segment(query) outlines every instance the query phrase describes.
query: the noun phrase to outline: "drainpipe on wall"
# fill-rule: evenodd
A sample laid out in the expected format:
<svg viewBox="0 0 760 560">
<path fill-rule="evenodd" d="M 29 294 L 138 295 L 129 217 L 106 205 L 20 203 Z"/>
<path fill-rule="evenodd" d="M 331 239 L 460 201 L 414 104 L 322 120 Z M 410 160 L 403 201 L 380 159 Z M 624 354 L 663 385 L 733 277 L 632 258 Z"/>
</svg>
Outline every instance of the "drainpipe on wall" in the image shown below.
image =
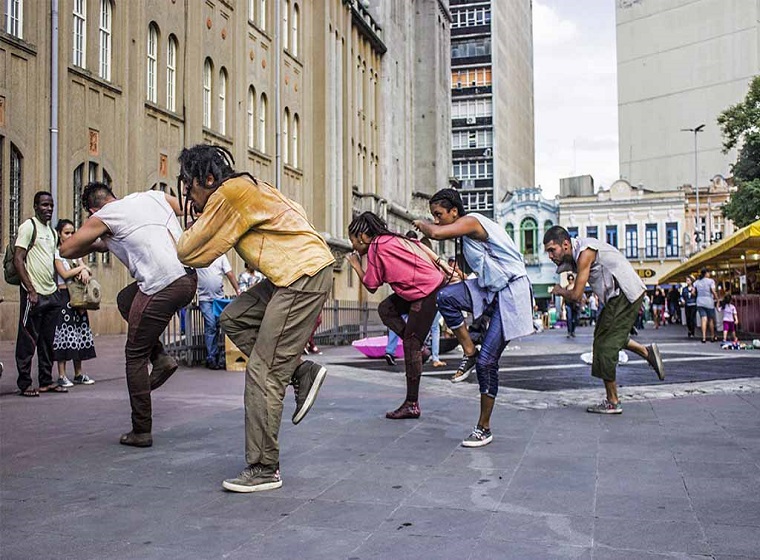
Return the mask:
<svg viewBox="0 0 760 560">
<path fill-rule="evenodd" d="M 57 222 L 58 196 L 58 107 L 59 85 L 59 13 L 58 8 L 59 4 L 59 0 L 52 0 L 51 25 L 51 99 L 50 103 L 51 107 L 50 120 L 50 191 L 55 204 L 53 214 L 52 222 L 53 226 Z"/>
<path fill-rule="evenodd" d="M 282 41 L 281 34 L 282 30 L 281 11 L 282 0 L 275 0 L 275 27 L 274 31 L 275 45 L 275 89 L 274 93 L 275 101 L 275 131 L 276 135 L 275 142 L 275 188 L 281 190 L 282 171 L 281 134 L 281 83 L 281 47 Z"/>
</svg>

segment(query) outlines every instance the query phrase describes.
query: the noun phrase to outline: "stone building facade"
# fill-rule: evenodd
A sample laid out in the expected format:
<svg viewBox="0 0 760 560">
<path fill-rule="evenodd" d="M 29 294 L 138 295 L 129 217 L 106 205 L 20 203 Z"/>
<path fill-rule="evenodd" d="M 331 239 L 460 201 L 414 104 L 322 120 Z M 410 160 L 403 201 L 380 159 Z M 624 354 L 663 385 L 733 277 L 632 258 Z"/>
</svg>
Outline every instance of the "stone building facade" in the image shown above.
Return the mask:
<svg viewBox="0 0 760 560">
<path fill-rule="evenodd" d="M 3 1 L 0 40 L 0 228 L 3 246 L 32 211 L 34 191 L 56 189 L 57 216 L 85 220 L 77 202 L 83 186 L 94 178 L 111 183 L 118 196 L 152 188 L 176 194 L 177 156 L 182 148 L 206 141 L 230 149 L 238 168 L 249 170 L 303 205 L 318 231 L 324 234 L 338 258 L 332 297 L 357 301 L 362 295 L 342 258 L 348 250 L 346 227 L 353 214 L 373 200 L 372 208 L 388 216 L 388 208 L 398 209 L 395 224 L 400 231 L 414 215 L 407 211 L 445 182 L 449 167 L 448 90 L 449 52 L 449 15 L 447 3 L 440 0 L 389 1 L 325 0 L 208 0 L 202 3 L 173 0 L 59 0 L 57 44 L 53 40 L 53 17 L 48 3 L 25 0 Z M 115 293 L 130 280 L 127 271 L 107 254 L 90 258 L 105 295 L 101 311 L 92 314 L 93 329 L 100 333 L 123 332 L 124 325 L 115 308 Z M 2 284 L 5 299 L 0 316 L 0 338 L 14 338 L 17 319 L 17 290 Z M 399 153 L 414 155 L 394 177 L 388 170 Z M 50 78 L 57 71 L 57 102 Z M 234 268 L 242 269 L 242 262 L 231 253 Z M 403 33 L 421 26 L 427 33 Z M 401 100 L 390 91 L 407 93 Z"/>
</svg>

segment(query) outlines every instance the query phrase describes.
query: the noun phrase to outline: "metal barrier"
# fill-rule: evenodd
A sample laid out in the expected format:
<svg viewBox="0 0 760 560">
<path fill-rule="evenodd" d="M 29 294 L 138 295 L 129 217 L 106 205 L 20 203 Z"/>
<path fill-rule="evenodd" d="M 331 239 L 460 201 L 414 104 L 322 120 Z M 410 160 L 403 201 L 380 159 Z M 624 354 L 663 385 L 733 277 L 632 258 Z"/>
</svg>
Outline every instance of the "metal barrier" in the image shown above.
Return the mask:
<svg viewBox="0 0 760 560">
<path fill-rule="evenodd" d="M 746 295 L 736 295 L 732 296 L 732 303 L 736 306 L 739 320 L 739 330 L 741 334 L 755 336 L 760 335 L 760 295 L 752 294 Z"/>
<path fill-rule="evenodd" d="M 375 304 L 361 303 L 353 301 L 329 300 L 323 306 L 322 321 L 315 334 L 315 343 L 324 346 L 349 344 L 354 341 L 369 336 L 377 336 L 385 334 L 387 329 L 380 321 Z M 198 306 L 193 304 L 184 309 L 184 320 L 179 312 L 173 316 L 161 337 L 165 350 L 183 364 L 189 366 L 205 363 L 206 353 L 204 335 L 203 317 Z M 219 349 L 224 354 L 224 337 L 220 336 Z"/>
</svg>

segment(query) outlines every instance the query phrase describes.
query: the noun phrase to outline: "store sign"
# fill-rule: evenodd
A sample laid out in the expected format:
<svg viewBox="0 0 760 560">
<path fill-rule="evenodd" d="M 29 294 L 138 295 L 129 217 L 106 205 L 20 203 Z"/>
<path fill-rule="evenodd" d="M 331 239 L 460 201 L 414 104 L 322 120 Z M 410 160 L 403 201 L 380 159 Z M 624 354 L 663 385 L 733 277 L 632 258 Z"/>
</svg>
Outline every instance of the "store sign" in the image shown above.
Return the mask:
<svg viewBox="0 0 760 560">
<path fill-rule="evenodd" d="M 653 278 L 656 274 L 655 270 L 649 269 L 635 269 L 639 277 L 645 279 Z"/>
</svg>

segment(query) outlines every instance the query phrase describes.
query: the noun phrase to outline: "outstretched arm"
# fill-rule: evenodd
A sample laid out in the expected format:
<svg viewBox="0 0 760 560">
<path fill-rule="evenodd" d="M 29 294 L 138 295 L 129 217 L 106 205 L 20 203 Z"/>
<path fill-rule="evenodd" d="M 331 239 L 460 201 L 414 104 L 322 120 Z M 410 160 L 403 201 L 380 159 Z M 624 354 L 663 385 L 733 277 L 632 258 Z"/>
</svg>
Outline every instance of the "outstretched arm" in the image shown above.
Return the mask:
<svg viewBox="0 0 760 560">
<path fill-rule="evenodd" d="M 60 255 L 64 258 L 77 258 L 82 257 L 94 251 L 98 251 L 105 248 L 105 244 L 100 241 L 100 237 L 108 234 L 110 230 L 102 220 L 97 217 L 93 216 L 84 222 L 83 226 L 67 240 L 63 242 L 60 248 Z"/>
<path fill-rule="evenodd" d="M 445 225 L 437 225 L 426 220 L 414 220 L 412 225 L 428 238 L 436 240 L 454 239 L 460 237 L 468 236 L 481 241 L 488 240 L 488 234 L 477 219 L 471 216 L 463 216 L 451 224 Z"/>
</svg>

